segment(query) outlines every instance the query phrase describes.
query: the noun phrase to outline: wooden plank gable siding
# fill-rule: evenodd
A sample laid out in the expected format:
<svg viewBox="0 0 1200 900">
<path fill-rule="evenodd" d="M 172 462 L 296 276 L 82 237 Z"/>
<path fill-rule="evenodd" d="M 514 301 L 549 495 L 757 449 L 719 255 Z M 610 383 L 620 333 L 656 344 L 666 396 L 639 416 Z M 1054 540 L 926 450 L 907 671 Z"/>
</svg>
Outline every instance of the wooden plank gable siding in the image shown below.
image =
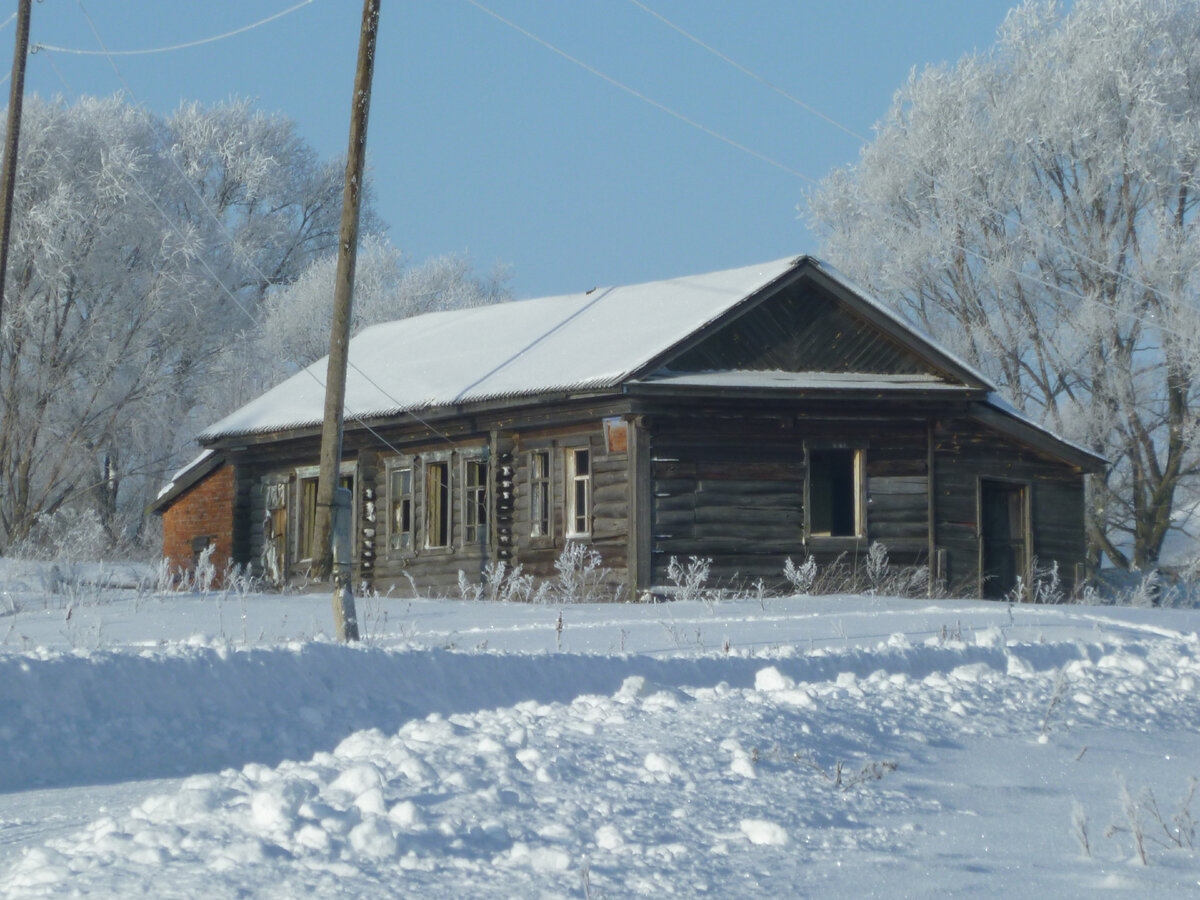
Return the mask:
<svg viewBox="0 0 1200 900">
<path fill-rule="evenodd" d="M 1087 555 L 1084 525 L 1084 472 L 1005 438 L 989 427 L 967 418 L 936 422 L 933 428 L 935 539 L 938 548 L 945 551 L 947 569 L 941 574 L 951 588 L 975 595 L 980 591 L 981 530 L 979 489 L 981 480 L 1001 481 L 1028 487 L 1030 508 L 1030 550 L 1040 568 L 1057 562 L 1064 591 L 1073 592 Z"/>
<path fill-rule="evenodd" d="M 781 585 L 784 561 L 789 557 L 799 562 L 810 552 L 826 565 L 845 552 L 844 562 L 852 563 L 875 539 L 887 544 L 892 561 L 899 565 L 923 564 L 928 558 L 928 508 L 926 423 L 897 421 L 878 427 L 848 422 L 810 420 L 783 411 L 772 415 L 657 415 L 649 418 L 652 557 L 650 578 L 655 585 L 666 584 L 670 558 L 710 557 L 712 579 L 747 583 L 761 577 L 772 587 Z M 848 447 L 860 450 L 866 466 L 863 475 L 865 531 L 859 538 L 816 537 L 805 534 L 806 448 Z"/>
<path fill-rule="evenodd" d="M 842 372 L 886 374 L 936 374 L 929 364 L 844 307 L 834 297 L 810 282 L 802 281 L 789 286 L 761 302 L 716 332 L 670 361 L 665 368 L 676 373 L 728 370 L 764 370 Z"/>
</svg>

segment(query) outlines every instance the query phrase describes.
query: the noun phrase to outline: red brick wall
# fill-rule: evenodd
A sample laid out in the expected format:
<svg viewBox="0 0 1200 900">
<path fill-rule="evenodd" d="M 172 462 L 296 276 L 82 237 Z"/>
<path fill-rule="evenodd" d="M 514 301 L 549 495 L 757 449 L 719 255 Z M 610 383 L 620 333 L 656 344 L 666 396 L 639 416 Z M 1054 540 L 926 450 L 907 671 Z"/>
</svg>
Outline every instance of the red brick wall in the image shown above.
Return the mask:
<svg viewBox="0 0 1200 900">
<path fill-rule="evenodd" d="M 194 557 L 193 538 L 211 536 L 216 547 L 211 559 L 218 572 L 222 572 L 232 557 L 235 487 L 235 471 L 232 465 L 224 464 L 177 498 L 163 514 L 163 554 L 177 570 L 191 570 Z"/>
</svg>

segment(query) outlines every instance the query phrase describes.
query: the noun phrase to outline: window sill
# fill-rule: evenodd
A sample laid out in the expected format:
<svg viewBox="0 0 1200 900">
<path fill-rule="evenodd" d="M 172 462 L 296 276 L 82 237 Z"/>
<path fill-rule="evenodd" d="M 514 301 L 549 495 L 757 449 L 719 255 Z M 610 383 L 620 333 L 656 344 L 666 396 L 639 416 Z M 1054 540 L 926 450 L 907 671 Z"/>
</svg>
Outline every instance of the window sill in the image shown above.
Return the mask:
<svg viewBox="0 0 1200 900">
<path fill-rule="evenodd" d="M 806 538 L 805 543 L 806 549 L 823 552 L 865 552 L 868 548 L 868 542 L 865 536 L 843 536 L 811 535 Z"/>
</svg>

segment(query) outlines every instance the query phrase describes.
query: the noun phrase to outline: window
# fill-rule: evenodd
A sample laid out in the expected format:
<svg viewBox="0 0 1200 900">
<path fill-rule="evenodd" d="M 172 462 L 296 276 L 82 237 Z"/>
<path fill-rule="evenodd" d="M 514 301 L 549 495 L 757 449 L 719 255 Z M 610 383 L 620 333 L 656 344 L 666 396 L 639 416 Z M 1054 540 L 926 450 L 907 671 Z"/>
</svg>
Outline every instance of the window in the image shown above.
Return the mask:
<svg viewBox="0 0 1200 900">
<path fill-rule="evenodd" d="M 425 491 L 425 547 L 430 548 L 449 547 L 450 529 L 449 463 L 445 462 L 428 462 L 426 466 Z"/>
<path fill-rule="evenodd" d="M 588 449 L 568 449 L 566 453 L 567 469 L 567 519 L 569 535 L 589 535 L 591 530 L 591 488 L 590 455 Z"/>
<path fill-rule="evenodd" d="M 862 495 L 862 451 L 857 449 L 831 448 L 809 450 L 808 483 L 808 517 L 809 535 L 816 537 L 859 537 L 863 535 Z"/>
<path fill-rule="evenodd" d="M 413 550 L 413 511 L 414 507 L 413 484 L 413 471 L 411 467 L 391 469 L 390 476 L 390 526 L 389 545 L 392 550 L 409 551 Z"/>
<path fill-rule="evenodd" d="M 298 558 L 302 560 L 312 559 L 314 550 L 316 501 L 318 481 L 318 477 L 308 477 L 300 479 L 300 522 L 297 551 Z M 343 475 L 339 479 L 339 487 L 353 489 L 353 476 Z"/>
<path fill-rule="evenodd" d="M 550 456 L 548 451 L 536 451 L 530 455 L 531 536 L 546 536 L 550 534 Z"/>
<path fill-rule="evenodd" d="M 468 460 L 465 464 L 464 491 L 464 543 L 469 544 L 486 543 L 488 535 L 488 463 L 481 461 Z"/>
</svg>

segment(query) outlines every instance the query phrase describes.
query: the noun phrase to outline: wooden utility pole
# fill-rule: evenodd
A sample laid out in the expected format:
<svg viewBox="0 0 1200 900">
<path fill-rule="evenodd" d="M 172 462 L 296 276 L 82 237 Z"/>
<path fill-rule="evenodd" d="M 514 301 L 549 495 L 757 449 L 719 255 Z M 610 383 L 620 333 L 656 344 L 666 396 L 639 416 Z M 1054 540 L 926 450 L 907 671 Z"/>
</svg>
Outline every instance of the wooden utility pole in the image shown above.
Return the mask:
<svg viewBox="0 0 1200 900">
<path fill-rule="evenodd" d="M 2 317 L 6 271 L 9 251 L 12 211 L 23 96 L 32 0 L 20 0 L 17 15 L 16 40 L 12 68 L 7 127 L 1 190 L 3 203 L 0 211 L 0 317 Z"/>
<path fill-rule="evenodd" d="M 342 641 L 358 640 L 358 630 L 352 594 L 350 590 L 349 549 L 343 542 L 339 556 L 345 557 L 334 561 L 332 544 L 334 494 L 339 484 L 343 437 L 343 416 L 362 184 L 380 0 L 364 0 L 358 59 L 353 93 L 348 154 L 339 240 L 339 253 L 334 292 L 334 309 L 327 376 L 314 527 L 314 560 L 318 578 L 334 575 L 333 607 L 338 639 Z"/>
</svg>

